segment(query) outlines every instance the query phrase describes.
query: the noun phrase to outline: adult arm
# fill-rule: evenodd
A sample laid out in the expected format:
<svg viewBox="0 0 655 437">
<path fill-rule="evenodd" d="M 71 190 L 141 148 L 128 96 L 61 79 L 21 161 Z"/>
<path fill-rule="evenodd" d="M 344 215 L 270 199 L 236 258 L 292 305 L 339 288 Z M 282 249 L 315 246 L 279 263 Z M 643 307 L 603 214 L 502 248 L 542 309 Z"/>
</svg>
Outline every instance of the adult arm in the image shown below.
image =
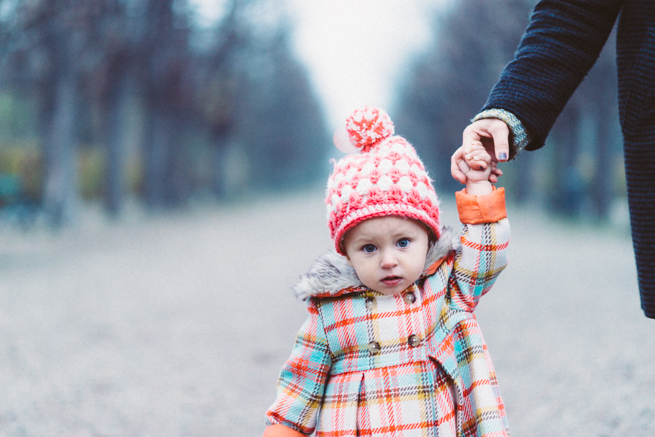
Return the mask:
<svg viewBox="0 0 655 437">
<path fill-rule="evenodd" d="M 499 81 L 492 90 L 483 110 L 500 109 L 507 111 L 519 119 L 527 133 L 526 149 L 533 150 L 542 147 L 550 130 L 569 99 L 597 59 L 613 27 L 624 0 L 541 0 L 535 7 L 529 24 L 517 50 L 514 60 L 507 65 L 502 73 Z"/>
<path fill-rule="evenodd" d="M 529 26 L 523 36 L 514 58 L 505 68 L 484 106 L 483 110 L 463 132 L 463 144 L 451 157 L 451 174 L 457 180 L 464 184 L 464 176 L 458 169 L 462 156 L 462 148 L 473 141 L 481 141 L 498 162 L 513 159 L 521 149 L 534 150 L 542 147 L 550 130 L 569 99 L 597 59 L 613 27 L 624 0 L 542 0 L 535 6 Z"/>
</svg>

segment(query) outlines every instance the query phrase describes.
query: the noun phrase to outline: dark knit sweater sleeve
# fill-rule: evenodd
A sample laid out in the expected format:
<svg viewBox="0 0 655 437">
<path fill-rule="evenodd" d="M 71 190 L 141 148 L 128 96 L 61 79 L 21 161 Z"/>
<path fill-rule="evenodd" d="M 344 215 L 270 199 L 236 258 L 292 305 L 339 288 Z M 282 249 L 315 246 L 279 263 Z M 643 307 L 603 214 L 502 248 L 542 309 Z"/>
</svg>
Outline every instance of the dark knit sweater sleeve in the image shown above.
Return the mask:
<svg viewBox="0 0 655 437">
<path fill-rule="evenodd" d="M 542 0 L 535 6 L 530 23 L 521 41 L 513 60 L 506 66 L 483 109 L 498 108 L 511 112 L 522 122 L 527 131 L 529 140 L 526 149 L 533 150 L 542 147 L 550 130 L 569 99 L 598 57 L 612 29 L 622 5 L 623 0 Z"/>
</svg>

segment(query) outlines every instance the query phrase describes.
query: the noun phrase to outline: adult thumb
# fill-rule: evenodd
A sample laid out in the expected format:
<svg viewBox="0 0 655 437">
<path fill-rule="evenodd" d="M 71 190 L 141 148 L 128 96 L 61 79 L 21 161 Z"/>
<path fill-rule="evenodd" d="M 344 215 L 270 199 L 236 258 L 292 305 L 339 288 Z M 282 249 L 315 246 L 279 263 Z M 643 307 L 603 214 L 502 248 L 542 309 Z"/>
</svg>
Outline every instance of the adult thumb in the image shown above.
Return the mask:
<svg viewBox="0 0 655 437">
<path fill-rule="evenodd" d="M 504 162 L 508 160 L 509 156 L 509 145 L 506 139 L 505 141 L 498 139 L 499 140 L 494 139 L 495 146 L 495 150 L 496 158 L 498 162 Z"/>
</svg>

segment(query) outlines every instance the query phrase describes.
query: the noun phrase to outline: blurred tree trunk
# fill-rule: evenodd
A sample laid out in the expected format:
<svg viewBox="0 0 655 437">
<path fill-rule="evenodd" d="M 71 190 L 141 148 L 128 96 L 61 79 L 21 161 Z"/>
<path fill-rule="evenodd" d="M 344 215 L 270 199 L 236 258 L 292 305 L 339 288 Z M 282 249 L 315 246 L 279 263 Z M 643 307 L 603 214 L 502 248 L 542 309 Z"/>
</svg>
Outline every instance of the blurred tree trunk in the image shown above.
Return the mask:
<svg viewBox="0 0 655 437">
<path fill-rule="evenodd" d="M 96 0 L 101 8 L 94 20 L 89 38 L 92 42 L 89 51 L 95 51 L 99 59 L 94 69 L 87 74 L 88 87 L 94 93 L 94 97 L 98 104 L 101 121 L 100 136 L 105 149 L 105 169 L 103 189 L 103 198 L 105 209 L 112 217 L 121 213 L 126 187 L 126 169 L 127 147 L 130 110 L 133 102 L 132 95 L 135 91 L 136 55 L 134 51 L 140 34 L 138 17 L 128 15 L 126 11 L 126 4 L 119 0 Z"/>
<path fill-rule="evenodd" d="M 583 192 L 582 181 L 577 164 L 579 151 L 578 129 L 580 118 L 578 102 L 571 100 L 558 119 L 551 135 L 554 143 L 554 165 L 552 170 L 554 181 L 550 204 L 552 210 L 564 216 L 575 217 L 579 215 Z"/>
<path fill-rule="evenodd" d="M 216 135 L 210 138 L 211 156 L 212 162 L 211 167 L 212 171 L 211 178 L 211 184 L 210 189 L 212 194 L 215 198 L 220 199 L 230 194 L 228 189 L 229 181 L 227 180 L 226 169 L 227 150 L 229 142 L 229 137 Z"/>
<path fill-rule="evenodd" d="M 168 142 L 171 135 L 171 117 L 164 108 L 152 108 L 148 111 L 147 116 L 144 145 L 145 146 L 144 153 L 145 159 L 144 190 L 145 202 L 151 209 L 165 205 L 165 185 L 167 156 L 170 146 Z"/>
<path fill-rule="evenodd" d="M 72 71 L 65 71 L 56 85 L 53 111 L 49 118 L 50 122 L 47 128 L 44 142 L 46 161 L 44 194 L 43 205 L 49 223 L 56 227 L 70 223 L 74 218 L 78 201 L 76 182 L 76 142 L 75 127 L 79 101 L 78 102 L 77 81 Z"/>
<path fill-rule="evenodd" d="M 517 157 L 516 170 L 516 181 L 512 188 L 514 192 L 514 197 L 518 203 L 523 203 L 527 202 L 534 197 L 534 156 L 533 152 L 525 151 Z"/>
<path fill-rule="evenodd" d="M 187 127 L 185 118 L 172 107 L 151 108 L 148 112 L 144 144 L 145 165 L 144 195 L 146 204 L 151 208 L 174 207 L 178 206 L 185 202 L 188 197 L 190 189 L 189 175 L 190 171 L 187 150 L 185 146 Z"/>
<path fill-rule="evenodd" d="M 53 35 L 47 45 L 52 66 L 49 73 L 53 79 L 49 83 L 53 90 L 42 89 L 45 120 L 43 144 L 45 151 L 45 178 L 43 200 L 44 213 L 49 224 L 58 227 L 69 224 L 75 219 L 78 205 L 76 148 L 77 144 L 76 125 L 81 98 L 79 94 L 79 71 L 75 61 L 79 53 L 80 39 L 73 33 L 69 35 L 57 34 Z M 52 102 L 47 101 L 51 92 Z"/>
<path fill-rule="evenodd" d="M 218 199 L 225 197 L 230 191 L 226 167 L 227 151 L 239 121 L 237 113 L 245 97 L 244 74 L 238 55 L 252 48 L 253 41 L 242 15 L 242 9 L 248 4 L 239 0 L 230 0 L 224 8 L 228 11 L 214 32 L 214 43 L 209 51 L 201 57 L 202 65 L 197 74 L 196 85 L 200 91 L 198 98 L 201 122 L 207 131 L 211 158 L 209 189 L 212 195 Z"/>
<path fill-rule="evenodd" d="M 125 188 L 124 184 L 125 174 L 125 145 L 127 124 L 125 118 L 129 113 L 130 93 L 129 78 L 124 70 L 113 77 L 108 89 L 108 97 L 104 111 L 104 134 L 106 153 L 106 166 L 104 199 L 106 211 L 114 216 L 119 214 L 122 206 Z"/>
<path fill-rule="evenodd" d="M 613 195 L 612 188 L 613 171 L 612 160 L 612 154 L 614 135 L 614 126 L 617 120 L 615 112 L 609 110 L 615 102 L 611 95 L 613 87 L 609 86 L 603 92 L 599 93 L 599 99 L 596 113 L 597 133 L 596 138 L 595 169 L 594 180 L 591 187 L 591 197 L 596 217 L 603 221 L 608 218 Z"/>
<path fill-rule="evenodd" d="M 141 85 L 145 102 L 146 124 L 144 143 L 144 161 L 145 169 L 144 190 L 145 202 L 150 208 L 173 207 L 178 206 L 184 202 L 188 196 L 190 184 L 186 140 L 189 119 L 187 113 L 190 109 L 191 88 L 187 82 L 190 61 L 188 43 L 188 30 L 185 26 L 181 17 L 176 17 L 174 10 L 179 4 L 171 0 L 148 0 L 145 24 L 147 34 L 142 52 L 147 56 L 143 60 L 145 67 Z"/>
<path fill-rule="evenodd" d="M 617 83 L 616 70 L 614 62 L 615 54 L 615 48 L 611 47 L 603 52 L 594 70 L 590 73 L 589 78 L 592 85 L 589 93 L 590 109 L 594 115 L 596 126 L 596 146 L 594 151 L 595 165 L 594 177 L 590 189 L 590 195 L 594 214 L 599 220 L 606 220 L 609 216 L 611 203 L 614 195 L 612 185 L 614 174 L 612 159 L 615 154 L 615 141 L 618 137 L 617 132 L 620 128 L 618 122 L 617 99 L 616 95 Z"/>
<path fill-rule="evenodd" d="M 166 163 L 166 173 L 164 174 L 165 200 L 166 205 L 176 207 L 184 204 L 188 199 L 190 195 L 190 176 L 191 172 L 190 167 L 190 158 L 187 144 L 190 134 L 189 119 L 183 110 L 177 110 L 173 109 L 170 123 L 166 149 L 168 150 L 168 159 Z"/>
</svg>

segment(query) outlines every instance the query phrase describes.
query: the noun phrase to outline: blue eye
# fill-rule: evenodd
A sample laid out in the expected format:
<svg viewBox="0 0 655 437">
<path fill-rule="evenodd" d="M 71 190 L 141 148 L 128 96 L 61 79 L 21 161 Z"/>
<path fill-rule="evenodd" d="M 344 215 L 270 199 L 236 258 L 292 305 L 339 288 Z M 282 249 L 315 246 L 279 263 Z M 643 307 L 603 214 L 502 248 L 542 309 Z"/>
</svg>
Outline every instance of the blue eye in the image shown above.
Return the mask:
<svg viewBox="0 0 655 437">
<path fill-rule="evenodd" d="M 398 247 L 403 248 L 407 247 L 409 245 L 410 241 L 408 238 L 402 238 L 404 239 L 400 239 L 396 244 Z"/>
<path fill-rule="evenodd" d="M 362 250 L 367 253 L 371 253 L 375 251 L 376 249 L 375 245 L 371 244 L 366 244 L 368 245 L 363 246 Z"/>
</svg>

